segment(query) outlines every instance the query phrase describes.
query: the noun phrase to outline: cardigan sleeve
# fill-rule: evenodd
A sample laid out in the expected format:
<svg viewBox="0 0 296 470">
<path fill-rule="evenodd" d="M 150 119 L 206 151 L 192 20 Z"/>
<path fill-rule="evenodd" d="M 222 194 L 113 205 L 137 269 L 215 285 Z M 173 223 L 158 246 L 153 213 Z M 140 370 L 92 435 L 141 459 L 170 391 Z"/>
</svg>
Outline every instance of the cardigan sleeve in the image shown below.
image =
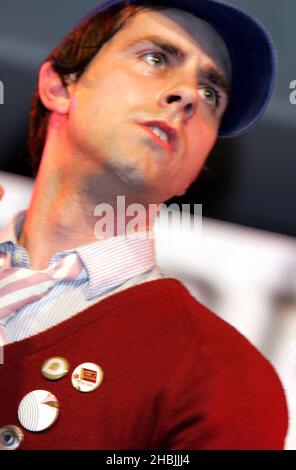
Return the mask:
<svg viewBox="0 0 296 470">
<path fill-rule="evenodd" d="M 285 438 L 287 431 L 288 421 L 286 401 L 282 385 L 271 364 L 237 331 L 228 325 L 219 331 L 213 331 L 213 338 L 209 337 L 206 343 L 202 338 L 200 345 L 191 347 L 187 354 L 182 357 L 172 372 L 163 395 L 163 404 L 154 436 L 152 447 L 174 450 L 279 450 L 284 448 Z"/>
</svg>

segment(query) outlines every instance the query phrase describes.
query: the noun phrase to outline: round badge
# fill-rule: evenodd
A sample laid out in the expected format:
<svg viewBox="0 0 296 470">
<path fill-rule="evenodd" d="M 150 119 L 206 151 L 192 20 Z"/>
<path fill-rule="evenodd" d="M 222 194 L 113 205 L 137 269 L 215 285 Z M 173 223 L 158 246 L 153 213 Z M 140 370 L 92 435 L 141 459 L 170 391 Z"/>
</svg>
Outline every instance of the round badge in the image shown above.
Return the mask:
<svg viewBox="0 0 296 470">
<path fill-rule="evenodd" d="M 41 367 L 41 372 L 44 378 L 51 381 L 55 381 L 60 379 L 66 376 L 70 370 L 70 366 L 69 362 L 65 359 L 61 357 L 52 357 L 43 362 L 43 363 Z"/>
<path fill-rule="evenodd" d="M 52 426 L 58 417 L 59 413 L 59 403 L 56 397 L 50 392 L 43 390 L 35 390 L 26 395 L 21 401 L 18 410 L 18 418 L 22 426 L 29 431 L 38 432 L 45 430 Z"/>
<path fill-rule="evenodd" d="M 24 437 L 24 435 L 21 429 L 16 426 L 12 425 L 7 425 L 9 426 L 5 426 L 0 429 L 0 450 L 14 450 L 20 447 Z"/>
<path fill-rule="evenodd" d="M 83 363 L 77 367 L 74 371 L 72 375 L 72 384 L 75 389 L 81 392 L 91 392 L 95 390 L 102 384 L 103 380 L 104 373 L 100 366 L 96 364 L 92 363 Z"/>
</svg>

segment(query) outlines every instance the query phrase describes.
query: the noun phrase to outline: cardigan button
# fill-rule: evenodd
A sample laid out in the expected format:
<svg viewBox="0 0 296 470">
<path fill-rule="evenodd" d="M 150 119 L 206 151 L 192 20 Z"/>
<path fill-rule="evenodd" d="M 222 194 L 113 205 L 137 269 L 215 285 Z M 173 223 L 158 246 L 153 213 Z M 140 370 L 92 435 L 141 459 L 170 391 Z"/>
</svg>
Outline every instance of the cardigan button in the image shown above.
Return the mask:
<svg viewBox="0 0 296 470">
<path fill-rule="evenodd" d="M 41 367 L 41 373 L 45 379 L 52 381 L 56 381 L 66 376 L 70 370 L 70 366 L 69 362 L 65 359 L 61 357 L 52 357 L 43 362 L 43 363 Z"/>
<path fill-rule="evenodd" d="M 23 441 L 24 435 L 21 429 L 16 426 L 12 425 L 8 425 L 3 427 L 0 429 L 0 450 L 15 450 L 20 447 L 20 446 Z"/>
<path fill-rule="evenodd" d="M 92 363 L 83 363 L 76 368 L 72 374 L 72 384 L 75 389 L 81 392 L 91 392 L 95 390 L 102 384 L 104 375 L 102 368 L 96 364 Z"/>
<path fill-rule="evenodd" d="M 58 417 L 59 413 L 59 403 L 56 397 L 50 392 L 43 390 L 35 390 L 26 395 L 21 401 L 18 408 L 18 418 L 22 426 L 28 431 L 37 432 L 44 431 L 53 425 Z"/>
</svg>

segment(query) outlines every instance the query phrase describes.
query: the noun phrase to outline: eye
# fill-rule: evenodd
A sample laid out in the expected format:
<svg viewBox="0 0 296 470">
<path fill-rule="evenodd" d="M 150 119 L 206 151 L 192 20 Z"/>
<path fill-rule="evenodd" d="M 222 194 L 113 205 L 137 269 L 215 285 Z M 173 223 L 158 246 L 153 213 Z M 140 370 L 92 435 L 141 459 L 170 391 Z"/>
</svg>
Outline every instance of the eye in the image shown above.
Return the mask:
<svg viewBox="0 0 296 470">
<path fill-rule="evenodd" d="M 206 86 L 202 86 L 198 89 L 203 99 L 215 109 L 219 107 L 221 97 L 219 92 L 214 88 L 212 86 L 204 85 Z"/>
<path fill-rule="evenodd" d="M 166 55 L 162 53 L 150 51 L 150 52 L 145 53 L 140 57 L 144 57 L 146 62 L 149 64 L 153 66 L 160 67 L 164 66 L 168 64 L 168 59 Z"/>
</svg>

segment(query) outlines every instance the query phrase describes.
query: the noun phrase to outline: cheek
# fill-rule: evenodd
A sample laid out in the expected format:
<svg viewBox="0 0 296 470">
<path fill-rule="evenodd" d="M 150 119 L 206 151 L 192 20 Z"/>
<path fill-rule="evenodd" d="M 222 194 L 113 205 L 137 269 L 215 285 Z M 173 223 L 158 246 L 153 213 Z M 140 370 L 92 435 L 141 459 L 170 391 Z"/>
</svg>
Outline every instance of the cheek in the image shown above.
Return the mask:
<svg viewBox="0 0 296 470">
<path fill-rule="evenodd" d="M 182 190 L 186 191 L 191 184 L 195 181 L 202 170 L 211 151 L 216 141 L 217 136 L 217 132 L 211 128 L 206 127 L 196 131 L 191 131 L 190 136 L 188 139 L 188 145 L 186 155 L 183 162 L 181 162 L 182 171 L 183 177 L 183 186 Z"/>
<path fill-rule="evenodd" d="M 82 89 L 73 103 L 73 112 L 79 112 L 81 120 L 95 122 L 104 127 L 108 124 L 111 128 L 113 123 L 124 121 L 132 118 L 134 113 L 139 112 L 138 110 L 144 108 L 149 98 L 149 93 L 139 79 L 135 80 L 122 74 L 115 77 L 110 76 L 110 79 L 107 77 L 96 82 L 96 86 Z"/>
<path fill-rule="evenodd" d="M 203 166 L 216 141 L 217 137 L 217 129 L 207 126 L 200 126 L 199 131 L 192 131 L 188 140 L 189 142 L 189 149 L 190 159 L 194 165 L 198 168 Z"/>
</svg>

